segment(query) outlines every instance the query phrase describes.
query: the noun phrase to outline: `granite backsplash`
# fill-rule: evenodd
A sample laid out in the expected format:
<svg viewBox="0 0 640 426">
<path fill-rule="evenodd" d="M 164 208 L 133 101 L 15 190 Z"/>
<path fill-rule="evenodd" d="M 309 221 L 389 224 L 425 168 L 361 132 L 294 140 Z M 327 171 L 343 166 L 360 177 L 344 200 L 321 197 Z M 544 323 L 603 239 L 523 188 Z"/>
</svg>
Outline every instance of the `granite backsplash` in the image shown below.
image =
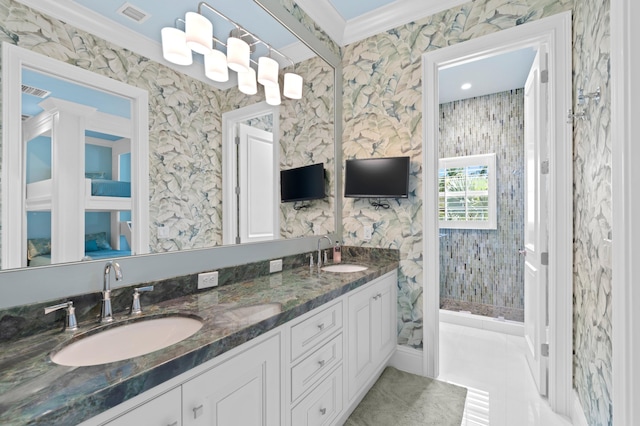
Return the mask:
<svg viewBox="0 0 640 426">
<path fill-rule="evenodd" d="M 74 303 L 77 320 L 81 322 L 94 318 L 98 320 L 101 310 L 101 283 L 96 283 L 96 292 L 38 303 L 18 306 L 0 310 L 0 344 L 12 341 L 53 329 L 64 329 L 66 312 L 63 309 L 44 316 L 44 308 L 70 300 Z M 116 288 L 111 291 L 112 307 L 115 316 L 127 314 L 131 307 L 134 288 L 142 286 L 154 285 L 154 291 L 140 294 L 142 307 L 173 299 L 203 291 L 197 289 L 198 274 L 191 274 L 157 281 L 140 283 L 125 287 Z M 219 268 L 218 285 L 222 286 L 251 279 L 269 274 L 269 260 Z M 342 263 L 355 262 L 359 259 L 366 260 L 386 259 L 399 260 L 399 250 L 359 247 L 342 247 Z M 309 257 L 312 252 L 307 252 L 294 255 L 274 258 L 283 260 L 283 270 L 293 269 L 309 264 Z M 332 261 L 332 250 L 328 249 L 328 258 Z M 313 255 L 317 262 L 317 257 L 314 250 Z"/>
</svg>

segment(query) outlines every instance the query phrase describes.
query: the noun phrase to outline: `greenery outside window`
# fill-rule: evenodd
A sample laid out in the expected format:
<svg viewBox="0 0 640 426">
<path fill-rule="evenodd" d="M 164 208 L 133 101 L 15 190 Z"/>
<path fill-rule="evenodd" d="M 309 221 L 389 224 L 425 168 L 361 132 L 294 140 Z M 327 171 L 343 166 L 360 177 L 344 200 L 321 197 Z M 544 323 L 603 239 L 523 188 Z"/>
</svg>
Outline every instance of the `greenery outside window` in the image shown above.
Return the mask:
<svg viewBox="0 0 640 426">
<path fill-rule="evenodd" d="M 488 154 L 458 157 L 443 158 L 439 160 L 439 223 L 441 228 L 468 229 L 497 229 L 496 190 L 496 154 Z"/>
</svg>

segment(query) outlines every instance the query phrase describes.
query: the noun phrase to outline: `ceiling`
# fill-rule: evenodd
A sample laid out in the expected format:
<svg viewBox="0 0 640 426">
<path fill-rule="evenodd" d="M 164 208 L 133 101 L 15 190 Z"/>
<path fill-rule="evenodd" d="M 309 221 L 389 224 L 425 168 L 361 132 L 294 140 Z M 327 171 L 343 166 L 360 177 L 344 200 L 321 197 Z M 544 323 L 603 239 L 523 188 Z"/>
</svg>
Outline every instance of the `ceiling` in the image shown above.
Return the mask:
<svg viewBox="0 0 640 426">
<path fill-rule="evenodd" d="M 77 22 L 69 22 L 120 45 L 125 45 L 135 51 L 144 51 L 146 56 L 162 62 L 160 43 L 160 29 L 166 26 L 183 27 L 184 23 L 175 19 L 183 19 L 186 11 L 197 11 L 199 1 L 139 0 L 98 1 L 92 0 L 20 0 L 48 13 L 48 9 L 72 10 L 77 18 Z M 333 0 L 296 0 L 297 4 L 337 43 L 343 46 L 461 4 L 468 0 L 379 0 L 355 1 Z M 462 66 L 440 71 L 440 98 L 443 102 L 523 87 L 533 58 L 533 51 L 528 48 L 528 52 L 517 52 L 466 64 Z M 315 55 L 253 1 L 208 0 L 207 3 L 261 38 L 297 63 Z M 204 6 L 201 13 L 213 22 L 215 37 L 224 41 L 233 27 Z M 230 87 L 235 81 L 224 84 L 213 83 L 204 76 L 201 66 L 193 65 L 189 67 L 171 66 L 189 75 L 223 88 Z M 138 22 L 119 12 L 124 7 L 129 6 L 147 16 Z M 472 90 L 460 91 L 460 85 L 473 77 Z M 202 61 L 201 55 L 194 54 L 195 61 Z M 257 51 L 257 57 L 266 53 L 266 47 L 263 52 Z M 84 20 L 86 24 L 84 28 L 78 23 Z"/>
</svg>

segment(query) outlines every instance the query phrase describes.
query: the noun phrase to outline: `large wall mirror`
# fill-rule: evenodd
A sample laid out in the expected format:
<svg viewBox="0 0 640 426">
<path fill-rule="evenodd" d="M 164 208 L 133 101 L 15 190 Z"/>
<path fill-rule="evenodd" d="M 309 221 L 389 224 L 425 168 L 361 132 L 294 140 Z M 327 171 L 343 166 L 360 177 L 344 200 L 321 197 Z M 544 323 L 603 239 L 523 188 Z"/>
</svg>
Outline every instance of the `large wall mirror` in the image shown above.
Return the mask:
<svg viewBox="0 0 640 426">
<path fill-rule="evenodd" d="M 241 15 L 230 17 L 268 41 L 269 37 L 260 26 L 269 19 L 294 34 L 298 49 L 308 52 L 286 67 L 304 78 L 303 97 L 299 100 L 284 98 L 271 117 L 277 161 L 272 165 L 276 190 L 280 170 L 323 162 L 326 172 L 327 197 L 297 211 L 291 203 L 279 203 L 278 193 L 272 198 L 277 227 L 271 237 L 262 240 L 225 237 L 224 217 L 240 207 L 225 210 L 223 172 L 226 167 L 222 115 L 264 104 L 264 92 L 251 96 L 241 93 L 234 84 L 214 84 L 194 72 L 163 62 L 159 44 L 153 54 L 142 55 L 106 39 L 99 30 L 112 24 L 100 21 L 97 14 L 84 19 L 78 13 L 64 12 L 82 0 L 55 1 L 2 0 L 0 40 L 4 43 L 116 82 L 119 88 L 89 82 L 77 73 L 47 75 L 47 66 L 12 67 L 11 78 L 3 78 L 3 104 L 5 120 L 27 120 L 11 124 L 11 137 L 3 131 L 3 153 L 17 150 L 19 154 L 3 159 L 3 187 L 18 185 L 17 195 L 3 198 L 3 220 L 10 215 L 18 221 L 2 225 L 3 244 L 0 279 L 0 293 L 4 298 L 10 282 L 39 281 L 39 277 L 56 277 L 69 283 L 48 288 L 33 299 L 21 294 L 2 303 L 2 307 L 94 290 L 92 285 L 75 276 L 77 271 L 90 271 L 89 276 L 98 276 L 102 262 L 85 250 L 95 248 L 87 236 L 104 233 L 111 246 L 132 254 L 120 261 L 129 271 L 125 283 L 169 277 L 201 270 L 313 249 L 319 235 L 340 233 L 338 185 L 340 180 L 340 159 L 341 73 L 339 58 L 275 0 L 244 0 L 248 11 L 258 7 L 261 14 L 245 24 Z M 37 183 L 40 172 L 31 166 L 41 160 L 37 148 L 23 149 L 22 138 L 34 136 L 34 147 L 56 137 L 50 127 L 26 131 L 25 122 L 33 122 L 44 111 L 75 110 L 63 94 L 55 94 L 39 102 L 40 112 L 23 118 L 22 101 L 6 98 L 35 72 L 46 78 L 57 77 L 80 88 L 98 89 L 128 101 L 129 111 L 119 116 L 132 124 L 128 131 L 98 131 L 82 124 L 82 147 L 68 160 L 76 162 L 71 173 L 62 173 L 58 179 L 83 189 L 90 179 L 130 182 L 132 208 L 103 206 L 73 213 L 77 224 L 26 199 L 26 186 Z M 49 238 L 52 249 L 47 261 L 31 264 L 30 247 Z M 141 116 L 148 120 L 148 152 L 135 150 L 141 137 Z M 147 117 L 137 111 L 138 92 L 148 94 Z M 53 186 L 54 205 L 76 202 L 79 197 L 54 199 L 56 195 L 68 192 Z M 110 162 L 89 158 L 87 151 L 111 151 Z M 51 158 L 49 168 L 64 155 L 52 148 L 43 149 Z M 129 172 L 121 168 L 119 154 L 131 152 Z M 265 120 L 249 120 L 237 126 L 262 127 Z M 77 112 L 89 106 L 101 112 L 101 107 L 78 101 Z M 173 258 L 181 267 L 166 271 L 164 265 Z M 102 215 L 103 225 L 96 225 L 98 215 L 88 213 L 107 213 Z M 3 57 L 3 67 L 9 69 L 8 58 Z M 35 293 L 14 288 L 10 292 Z M 7 145 L 5 138 L 19 143 Z M 241 221 L 235 218 L 230 221 L 238 225 Z"/>
</svg>

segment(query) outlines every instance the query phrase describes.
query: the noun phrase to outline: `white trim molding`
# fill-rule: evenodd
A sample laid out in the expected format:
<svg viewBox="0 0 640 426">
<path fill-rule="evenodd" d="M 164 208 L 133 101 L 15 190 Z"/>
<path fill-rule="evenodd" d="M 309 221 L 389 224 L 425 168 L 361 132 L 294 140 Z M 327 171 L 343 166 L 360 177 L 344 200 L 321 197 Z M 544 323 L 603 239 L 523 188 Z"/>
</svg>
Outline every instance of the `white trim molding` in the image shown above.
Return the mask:
<svg viewBox="0 0 640 426">
<path fill-rule="evenodd" d="M 423 267 L 424 283 L 423 302 L 424 316 L 423 323 L 424 371 L 427 376 L 437 377 L 439 370 L 438 360 L 439 342 L 439 264 L 437 194 L 438 150 L 438 70 L 442 68 L 526 47 L 546 46 L 549 53 L 549 89 L 550 99 L 548 107 L 550 147 L 549 160 L 551 166 L 549 178 L 549 234 L 553 237 L 549 242 L 549 346 L 549 402 L 552 409 L 559 414 L 570 416 L 573 409 L 572 390 L 572 331 L 573 207 L 573 187 L 572 126 L 566 123 L 566 111 L 571 107 L 572 75 L 571 12 L 566 12 L 427 53 L 423 54 L 423 182 L 433 182 L 424 186 L 424 262 Z"/>
<path fill-rule="evenodd" d="M 640 292 L 637 288 L 640 278 L 640 250 L 637 245 L 640 238 L 640 228 L 637 219 L 640 214 L 640 198 L 636 185 L 640 180 L 640 146 L 637 142 L 640 138 L 640 86 L 637 76 L 640 71 L 640 56 L 634 42 L 640 38 L 640 28 L 636 23 L 640 16 L 640 4 L 635 0 L 620 0 L 611 3 L 611 101 L 612 179 L 612 210 L 613 214 L 612 229 L 612 345 L 613 419 L 615 425 L 631 425 L 640 423 L 640 368 L 636 365 L 640 354 L 640 314 L 637 308 L 640 303 Z"/>
<path fill-rule="evenodd" d="M 389 361 L 389 366 L 390 366 L 409 373 L 419 375 L 423 375 L 423 355 L 422 350 L 402 345 L 398 345 L 396 350 Z"/>
<path fill-rule="evenodd" d="M 337 11 L 329 0 L 297 0 L 296 2 L 338 45 L 343 46 L 359 41 L 397 27 L 432 15 L 468 2 L 468 0 L 397 0 L 373 10 L 356 18 L 345 20 Z"/>
</svg>

